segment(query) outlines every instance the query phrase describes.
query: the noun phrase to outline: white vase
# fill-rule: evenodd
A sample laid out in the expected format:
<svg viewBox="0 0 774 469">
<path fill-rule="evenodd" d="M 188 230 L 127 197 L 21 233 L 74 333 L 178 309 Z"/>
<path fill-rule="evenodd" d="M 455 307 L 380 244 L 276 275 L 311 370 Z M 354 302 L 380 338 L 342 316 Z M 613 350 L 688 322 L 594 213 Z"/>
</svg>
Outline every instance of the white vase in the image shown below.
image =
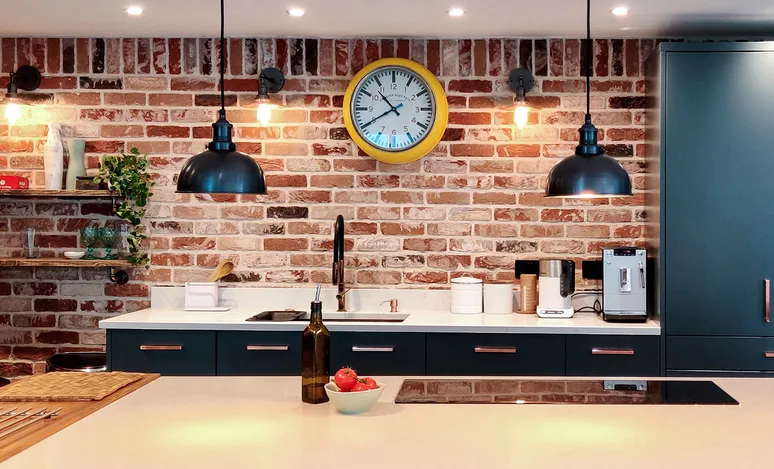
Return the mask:
<svg viewBox="0 0 774 469">
<path fill-rule="evenodd" d="M 61 126 L 57 123 L 51 123 L 49 126 L 47 140 L 44 155 L 45 181 L 45 188 L 51 190 L 62 190 L 64 170 L 63 145 L 61 137 Z"/>
<path fill-rule="evenodd" d="M 66 190 L 76 190 L 76 178 L 87 175 L 86 174 L 84 162 L 85 148 L 85 141 L 82 139 L 71 139 L 67 142 L 69 157 L 68 167 L 66 175 Z"/>
</svg>

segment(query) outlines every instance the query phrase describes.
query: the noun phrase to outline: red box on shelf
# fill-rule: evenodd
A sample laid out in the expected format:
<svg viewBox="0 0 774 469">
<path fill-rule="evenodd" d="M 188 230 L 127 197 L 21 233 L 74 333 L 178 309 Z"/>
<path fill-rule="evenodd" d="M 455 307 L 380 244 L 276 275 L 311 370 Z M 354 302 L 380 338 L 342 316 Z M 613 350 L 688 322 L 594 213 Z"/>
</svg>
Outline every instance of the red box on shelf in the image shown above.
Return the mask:
<svg viewBox="0 0 774 469">
<path fill-rule="evenodd" d="M 0 175 L 0 190 L 24 190 L 29 189 L 29 182 L 28 178 L 19 176 L 9 175 Z"/>
</svg>

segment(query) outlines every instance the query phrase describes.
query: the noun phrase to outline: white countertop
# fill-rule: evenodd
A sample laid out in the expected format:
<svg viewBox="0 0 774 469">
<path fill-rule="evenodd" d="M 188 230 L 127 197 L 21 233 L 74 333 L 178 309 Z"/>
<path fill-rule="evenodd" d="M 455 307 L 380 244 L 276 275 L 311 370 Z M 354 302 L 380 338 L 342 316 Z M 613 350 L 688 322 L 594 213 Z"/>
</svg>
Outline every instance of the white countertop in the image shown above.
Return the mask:
<svg viewBox="0 0 774 469">
<path fill-rule="evenodd" d="M 253 469 L 258 468 L 281 469 L 366 467 L 370 469 L 393 469 L 407 467 L 457 469 L 543 469 L 764 468 L 774 466 L 771 423 L 774 416 L 774 379 L 719 379 L 715 381 L 742 404 L 738 406 L 572 405 L 392 405 L 403 377 L 377 379 L 388 385 L 380 400 L 368 413 L 357 416 L 338 415 L 330 404 L 308 405 L 300 402 L 300 378 L 163 377 L 0 464 L 0 469 Z"/>
<path fill-rule="evenodd" d="M 323 313 L 323 320 L 330 331 L 391 332 L 419 332 L 502 333 L 558 334 L 630 335 L 660 335 L 660 325 L 652 320 L 642 323 L 607 323 L 594 313 L 578 313 L 571 319 L 540 318 L 535 315 L 512 314 L 504 315 L 462 315 L 439 311 L 402 310 L 400 314 L 411 314 L 404 322 L 395 323 L 340 322 L 330 319 L 326 320 L 326 314 L 330 317 L 336 313 Z M 257 311 L 238 310 L 223 312 L 189 312 L 181 309 L 151 308 L 99 321 L 102 329 L 207 330 L 274 331 L 302 331 L 306 326 L 306 322 L 272 322 L 266 321 L 246 322 L 247 318 L 253 316 Z"/>
</svg>

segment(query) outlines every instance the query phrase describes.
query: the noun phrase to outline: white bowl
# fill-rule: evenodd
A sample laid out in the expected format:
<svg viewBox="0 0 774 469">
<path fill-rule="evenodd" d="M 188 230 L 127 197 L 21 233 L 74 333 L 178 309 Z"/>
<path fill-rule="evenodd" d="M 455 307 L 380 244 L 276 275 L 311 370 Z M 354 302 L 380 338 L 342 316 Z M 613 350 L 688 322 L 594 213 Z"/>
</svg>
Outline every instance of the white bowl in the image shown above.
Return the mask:
<svg viewBox="0 0 774 469">
<path fill-rule="evenodd" d="M 331 402 L 338 411 L 344 414 L 359 414 L 367 411 L 377 402 L 381 395 L 385 386 L 383 383 L 377 383 L 377 389 L 357 392 L 343 392 L 332 382 L 325 385 L 325 390 Z"/>
<path fill-rule="evenodd" d="M 85 251 L 66 251 L 65 253 L 64 251 L 64 256 L 69 259 L 80 259 L 85 256 Z"/>
</svg>

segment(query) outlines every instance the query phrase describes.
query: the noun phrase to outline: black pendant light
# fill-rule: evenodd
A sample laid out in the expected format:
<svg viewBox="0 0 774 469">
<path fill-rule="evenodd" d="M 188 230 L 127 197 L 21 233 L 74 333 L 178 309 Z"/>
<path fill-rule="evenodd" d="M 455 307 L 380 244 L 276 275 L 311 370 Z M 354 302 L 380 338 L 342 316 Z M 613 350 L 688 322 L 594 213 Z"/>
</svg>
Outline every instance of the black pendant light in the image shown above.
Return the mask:
<svg viewBox="0 0 774 469">
<path fill-rule="evenodd" d="M 220 193 L 265 194 L 266 190 L 265 178 L 261 167 L 249 156 L 236 150 L 236 146 L 232 139 L 232 125 L 226 120 L 224 80 L 225 68 L 223 48 L 226 47 L 224 35 L 224 0 L 221 0 L 220 71 L 221 107 L 218 120 L 213 124 L 213 139 L 207 146 L 208 150 L 192 157 L 186 162 L 179 175 L 177 185 L 177 192 L 192 193 Z"/>
<path fill-rule="evenodd" d="M 590 81 L 592 66 L 592 51 L 590 15 L 591 0 L 587 0 L 587 35 L 585 53 L 587 106 L 584 125 L 579 129 L 580 139 L 574 155 L 565 158 L 554 166 L 549 173 L 545 197 L 588 198 L 616 196 L 632 196 L 632 191 L 631 181 L 627 172 L 615 159 L 604 155 L 604 151 L 598 144 L 598 131 L 591 121 L 590 108 Z"/>
</svg>

